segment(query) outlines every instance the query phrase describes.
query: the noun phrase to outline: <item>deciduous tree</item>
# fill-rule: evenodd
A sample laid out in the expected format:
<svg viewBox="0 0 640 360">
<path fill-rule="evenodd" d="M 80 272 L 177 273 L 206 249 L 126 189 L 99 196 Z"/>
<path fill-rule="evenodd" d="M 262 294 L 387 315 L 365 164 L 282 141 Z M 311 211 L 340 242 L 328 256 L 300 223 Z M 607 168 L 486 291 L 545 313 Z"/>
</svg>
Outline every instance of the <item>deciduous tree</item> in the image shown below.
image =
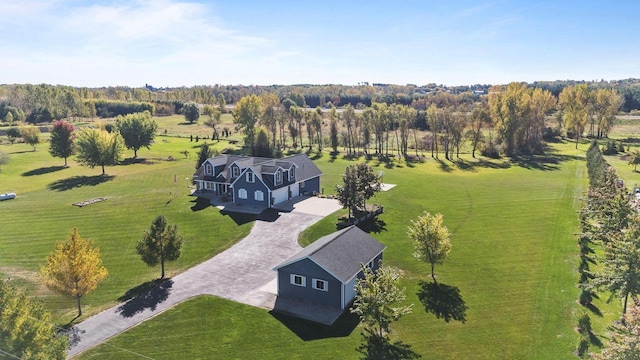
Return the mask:
<svg viewBox="0 0 640 360">
<path fill-rule="evenodd" d="M 610 335 L 609 340 L 600 354 L 590 354 L 590 358 L 594 360 L 635 360 L 640 359 L 640 305 L 634 305 L 624 317 L 624 321 L 614 323 Z"/>
<path fill-rule="evenodd" d="M 74 143 L 75 137 L 73 125 L 63 120 L 54 121 L 51 133 L 49 152 L 53 156 L 63 158 L 65 162 L 64 166 L 67 167 L 67 158 L 74 154 Z"/>
<path fill-rule="evenodd" d="M 155 137 L 158 126 L 155 120 L 152 119 L 150 112 L 147 111 L 140 113 L 129 114 L 125 116 L 119 115 L 116 120 L 116 126 L 119 133 L 123 138 L 125 147 L 134 151 L 134 158 L 137 158 L 137 152 L 140 148 L 145 147 L 149 149 Z"/>
<path fill-rule="evenodd" d="M 363 211 L 367 211 L 366 206 L 366 200 L 370 199 L 374 195 L 381 190 L 381 185 L 379 177 L 376 175 L 371 167 L 365 163 L 358 164 L 356 169 L 357 183 L 357 190 L 361 195 L 359 196 L 362 200 Z"/>
<path fill-rule="evenodd" d="M 38 127 L 34 126 L 25 126 L 20 128 L 20 135 L 25 143 L 30 145 L 33 147 L 33 151 L 36 151 L 37 145 L 41 142 L 40 131 Z"/>
<path fill-rule="evenodd" d="M 5 359 L 15 358 L 20 359 L 56 359 L 61 360 L 66 359 L 67 337 L 58 335 L 50 314 L 38 303 L 28 299 L 25 295 L 17 292 L 15 288 L 8 283 L 0 280 L 0 358 Z"/>
<path fill-rule="evenodd" d="M 82 315 L 81 302 L 81 298 L 95 289 L 100 282 L 108 275 L 108 271 L 102 264 L 98 248 L 95 248 L 92 241 L 83 239 L 74 228 L 66 242 L 58 242 L 56 245 L 56 250 L 47 257 L 47 266 L 41 266 L 41 272 L 48 287 L 65 295 L 73 297 L 77 300 L 78 316 Z"/>
<path fill-rule="evenodd" d="M 81 164 L 92 168 L 96 166 L 101 166 L 103 176 L 105 173 L 105 166 L 115 165 L 119 162 L 123 148 L 121 137 L 117 134 L 113 134 L 101 129 L 96 129 L 86 128 L 78 133 L 76 143 L 77 157 L 77 161 Z"/>
<path fill-rule="evenodd" d="M 138 243 L 136 248 L 137 252 L 148 266 L 154 266 L 160 263 L 161 267 L 161 280 L 165 275 L 165 261 L 172 261 L 178 259 L 181 254 L 181 248 L 183 241 L 182 235 L 178 232 L 177 225 L 168 225 L 166 218 L 160 215 L 155 218 L 150 227 L 149 231 L 145 231 L 144 236 Z"/>
<path fill-rule="evenodd" d="M 9 156 L 0 150 L 0 169 L 1 171 L 1 166 L 7 164 L 9 160 Z"/>
<path fill-rule="evenodd" d="M 246 96 L 240 99 L 236 105 L 233 113 L 234 121 L 240 130 L 244 132 L 245 136 L 245 144 L 253 149 L 255 137 L 255 126 L 259 120 L 262 113 L 262 99 L 256 95 L 249 95 L 251 96 Z"/>
<path fill-rule="evenodd" d="M 586 83 L 574 86 L 569 86 L 563 89 L 559 96 L 558 104 L 563 114 L 563 121 L 566 126 L 574 132 L 576 140 L 576 148 L 587 124 L 589 113 L 589 93 Z"/>
<path fill-rule="evenodd" d="M 273 156 L 273 150 L 270 145 L 268 136 L 266 131 L 261 127 L 256 134 L 255 143 L 253 147 L 254 151 L 253 156 L 264 157 L 269 158 Z"/>
<path fill-rule="evenodd" d="M 342 176 L 342 184 L 336 185 L 336 190 L 339 202 L 343 207 L 348 209 L 348 213 L 349 219 L 353 213 L 354 214 L 356 209 L 362 202 L 362 194 L 358 188 L 358 180 L 357 165 L 349 165 L 345 170 Z"/>
<path fill-rule="evenodd" d="M 205 105 L 203 109 L 203 114 L 209 117 L 205 122 L 205 124 L 213 129 L 212 139 L 218 139 L 218 136 L 216 127 L 221 121 L 221 112 L 210 105 Z"/>
<path fill-rule="evenodd" d="M 186 121 L 190 123 L 192 123 L 197 122 L 200 116 L 200 112 L 198 107 L 196 103 L 192 102 L 189 102 L 184 105 L 182 110 Z"/>
<path fill-rule="evenodd" d="M 629 165 L 633 165 L 634 167 L 634 171 L 637 171 L 637 165 L 640 164 L 640 151 L 636 150 L 635 150 L 630 153 L 631 156 L 629 161 Z"/>
<path fill-rule="evenodd" d="M 596 273 L 593 282 L 597 289 L 609 291 L 611 295 L 623 300 L 623 315 L 626 313 L 629 296 L 637 296 L 640 292 L 640 218 L 637 214 L 630 222 L 626 230 L 616 235 L 607 242 L 603 244 L 604 250 L 604 256 L 599 259 L 603 267 Z"/>
<path fill-rule="evenodd" d="M 401 276 L 400 272 L 392 267 L 382 266 L 374 272 L 369 267 L 361 266 L 364 276 L 358 279 L 356 283 L 356 294 L 355 299 L 351 308 L 351 312 L 358 315 L 363 323 L 367 326 L 371 333 L 375 333 L 381 338 L 385 336 L 385 333 L 389 333 L 391 323 L 410 313 L 413 305 L 398 305 L 406 299 L 405 292 L 405 288 L 400 288 L 399 283 Z"/>
<path fill-rule="evenodd" d="M 430 263 L 431 267 L 431 275 L 434 281 L 437 282 L 434 273 L 434 268 L 436 264 L 440 265 L 443 264 L 451 248 L 450 235 L 447 228 L 443 224 L 443 218 L 441 214 L 432 215 L 428 212 L 424 212 L 416 221 L 411 220 L 411 224 L 408 229 L 408 235 L 413 240 L 415 249 L 414 256 L 419 260 Z"/>
<path fill-rule="evenodd" d="M 337 149 L 339 144 L 338 135 L 337 121 L 338 117 L 336 109 L 333 105 L 329 111 L 330 131 L 330 141 L 332 149 L 335 155 L 337 153 Z"/>
</svg>

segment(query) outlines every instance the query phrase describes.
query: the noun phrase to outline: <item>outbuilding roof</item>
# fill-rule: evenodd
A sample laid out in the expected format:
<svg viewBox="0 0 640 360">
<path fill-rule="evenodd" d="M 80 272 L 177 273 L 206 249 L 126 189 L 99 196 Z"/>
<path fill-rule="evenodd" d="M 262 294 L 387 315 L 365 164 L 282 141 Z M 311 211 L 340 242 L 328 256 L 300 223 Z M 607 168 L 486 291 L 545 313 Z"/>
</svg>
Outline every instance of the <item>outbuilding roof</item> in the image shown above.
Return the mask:
<svg viewBox="0 0 640 360">
<path fill-rule="evenodd" d="M 347 283 L 361 271 L 361 264 L 367 264 L 378 256 L 387 247 L 354 225 L 320 238 L 273 269 L 277 270 L 294 263 L 307 258 L 311 260 L 328 272 L 343 283 Z"/>
</svg>

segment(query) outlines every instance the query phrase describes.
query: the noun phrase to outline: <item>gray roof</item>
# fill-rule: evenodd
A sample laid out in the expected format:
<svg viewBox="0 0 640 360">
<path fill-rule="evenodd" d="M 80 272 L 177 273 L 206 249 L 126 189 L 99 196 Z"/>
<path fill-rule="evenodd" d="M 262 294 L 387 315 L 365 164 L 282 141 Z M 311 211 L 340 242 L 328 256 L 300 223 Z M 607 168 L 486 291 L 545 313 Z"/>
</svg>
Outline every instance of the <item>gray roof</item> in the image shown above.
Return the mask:
<svg viewBox="0 0 640 360">
<path fill-rule="evenodd" d="M 276 270 L 304 259 L 309 258 L 325 270 L 342 282 L 346 283 L 359 273 L 361 269 L 361 264 L 367 264 L 378 256 L 386 247 L 368 234 L 355 226 L 352 226 L 320 238 L 273 269 Z"/>
<path fill-rule="evenodd" d="M 213 177 L 205 176 L 203 166 L 198 169 L 194 175 L 194 180 L 212 180 L 223 181 L 229 183 L 234 182 L 228 174 L 228 169 L 231 164 L 235 163 L 242 169 L 250 167 L 261 178 L 263 172 L 273 174 L 279 166 L 287 170 L 294 165 L 296 166 L 296 174 L 295 178 L 297 182 L 301 181 L 305 181 L 321 175 L 322 173 L 309 157 L 305 154 L 299 154 L 279 159 L 274 159 L 258 157 L 249 157 L 237 155 L 229 155 L 224 154 L 206 160 L 214 166 L 225 165 L 225 169 L 220 173 L 224 174 L 225 179 L 217 179 Z M 273 189 L 275 186 L 269 182 L 268 186 Z"/>
</svg>

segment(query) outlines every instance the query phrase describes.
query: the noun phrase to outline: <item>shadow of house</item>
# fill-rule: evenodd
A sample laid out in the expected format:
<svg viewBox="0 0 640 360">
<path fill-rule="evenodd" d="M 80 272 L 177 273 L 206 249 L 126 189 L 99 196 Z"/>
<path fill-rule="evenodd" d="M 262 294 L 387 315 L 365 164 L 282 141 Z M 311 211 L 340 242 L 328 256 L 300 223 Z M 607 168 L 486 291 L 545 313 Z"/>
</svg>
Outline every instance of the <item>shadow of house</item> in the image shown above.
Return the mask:
<svg viewBox="0 0 640 360">
<path fill-rule="evenodd" d="M 344 313 L 330 326 L 328 326 L 305 320 L 275 311 L 269 311 L 270 315 L 287 327 L 291 331 L 304 341 L 308 341 L 331 338 L 345 337 L 349 336 L 358 325 L 360 320 L 358 316 L 349 312 Z"/>
<path fill-rule="evenodd" d="M 454 320 L 466 323 L 466 311 L 468 308 L 465 303 L 460 294 L 460 289 L 454 286 L 450 286 L 442 283 L 434 283 L 421 281 L 420 284 L 421 289 L 417 294 L 424 307 L 426 312 L 434 314 L 439 319 L 444 319 L 446 323 Z"/>
<path fill-rule="evenodd" d="M 75 176 L 68 178 L 55 181 L 49 184 L 48 187 L 50 190 L 59 191 L 67 191 L 72 189 L 77 188 L 88 186 L 96 186 L 103 183 L 113 180 L 115 177 L 115 175 L 96 175 L 94 176 Z"/>
<path fill-rule="evenodd" d="M 131 317 L 147 309 L 154 310 L 156 309 L 157 305 L 163 302 L 167 299 L 173 284 L 172 279 L 158 279 L 153 281 L 147 282 L 129 290 L 121 297 L 117 300 L 126 302 L 116 310 L 124 317 Z"/>
<path fill-rule="evenodd" d="M 205 198 L 196 198 L 190 202 L 194 204 L 189 208 L 194 212 L 203 210 L 207 208 L 212 206 L 211 201 Z"/>
<path fill-rule="evenodd" d="M 27 177 L 47 174 L 59 171 L 65 169 L 65 167 L 63 166 L 53 166 L 49 167 L 44 167 L 36 169 L 35 169 L 22 173 L 21 176 Z"/>
</svg>

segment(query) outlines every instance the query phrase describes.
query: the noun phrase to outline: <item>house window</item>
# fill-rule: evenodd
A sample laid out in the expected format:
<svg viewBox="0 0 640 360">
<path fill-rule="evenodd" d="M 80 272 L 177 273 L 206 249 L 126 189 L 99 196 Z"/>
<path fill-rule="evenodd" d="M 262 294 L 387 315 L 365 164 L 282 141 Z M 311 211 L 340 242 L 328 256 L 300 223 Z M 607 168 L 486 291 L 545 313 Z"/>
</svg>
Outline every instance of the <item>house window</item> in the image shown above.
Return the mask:
<svg viewBox="0 0 640 360">
<path fill-rule="evenodd" d="M 317 290 L 324 291 L 328 291 L 328 282 L 324 280 L 314 278 L 313 280 L 312 278 L 312 288 Z"/>
<path fill-rule="evenodd" d="M 295 167 L 291 167 L 290 171 L 289 172 L 289 179 L 290 181 L 294 181 L 295 179 Z"/>
<path fill-rule="evenodd" d="M 256 190 L 254 194 L 254 199 L 257 201 L 264 201 L 264 193 L 262 191 L 258 190 Z"/>
<path fill-rule="evenodd" d="M 275 184 L 277 185 L 281 183 L 282 181 L 282 172 L 279 170 L 278 170 L 275 175 Z"/>
<path fill-rule="evenodd" d="M 248 171 L 247 174 L 246 181 L 249 183 L 253 183 L 255 182 L 254 177 L 254 173 L 250 171 Z"/>
<path fill-rule="evenodd" d="M 306 286 L 306 279 L 304 276 L 293 274 L 291 274 L 290 277 L 290 283 L 293 285 L 304 287 Z"/>
<path fill-rule="evenodd" d="M 210 164 L 205 164 L 205 175 L 213 175 L 213 166 Z"/>
<path fill-rule="evenodd" d="M 204 188 L 207 190 L 214 190 L 214 183 L 212 182 L 204 182 Z"/>
<path fill-rule="evenodd" d="M 234 178 L 239 176 L 240 169 L 236 166 L 232 167 L 232 177 L 234 177 Z"/>
<path fill-rule="evenodd" d="M 247 191 L 244 189 L 239 189 L 238 192 L 238 197 L 241 199 L 247 199 Z"/>
</svg>

